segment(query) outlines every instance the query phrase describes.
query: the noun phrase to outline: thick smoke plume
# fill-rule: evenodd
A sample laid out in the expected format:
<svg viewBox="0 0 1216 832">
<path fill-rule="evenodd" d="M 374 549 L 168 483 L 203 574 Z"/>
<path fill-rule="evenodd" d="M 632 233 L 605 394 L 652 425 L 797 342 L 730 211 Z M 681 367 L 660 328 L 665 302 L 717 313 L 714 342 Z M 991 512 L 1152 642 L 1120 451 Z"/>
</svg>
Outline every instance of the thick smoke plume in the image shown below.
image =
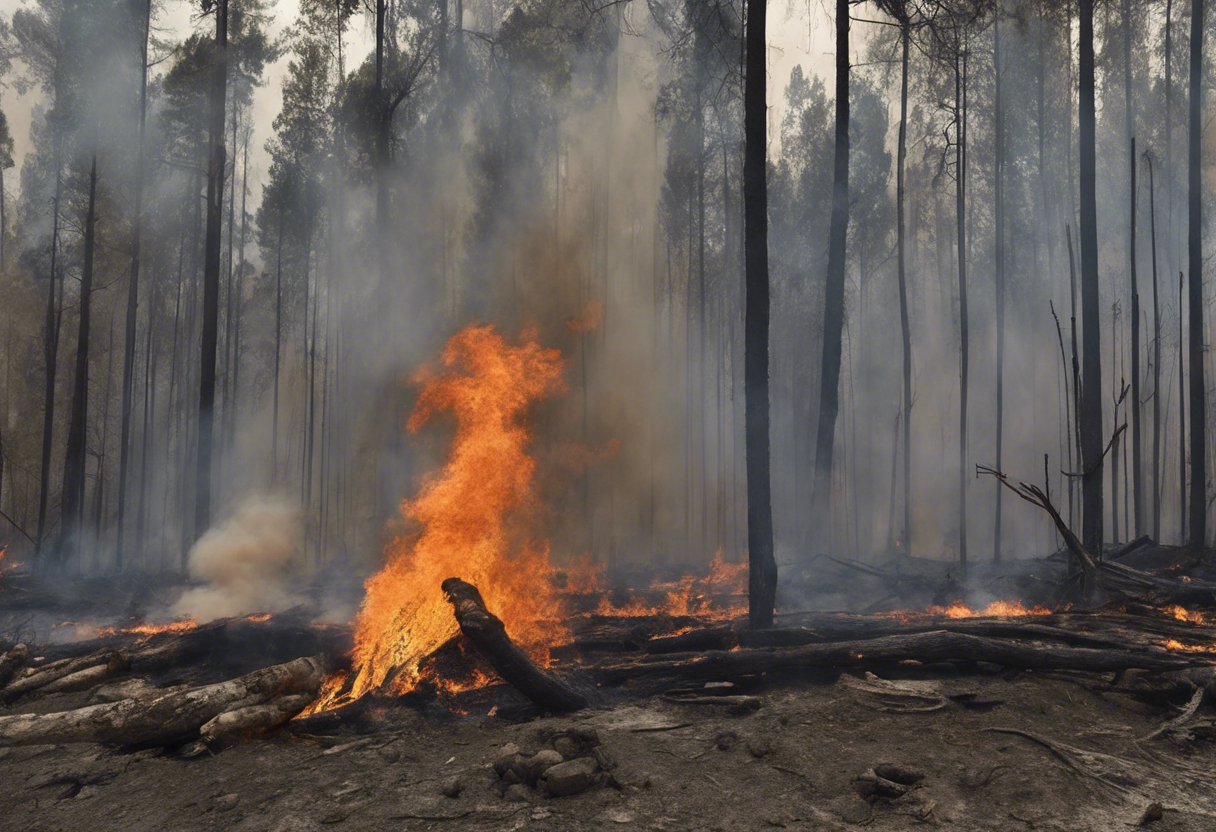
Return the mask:
<svg viewBox="0 0 1216 832">
<path fill-rule="evenodd" d="M 201 623 L 220 618 L 262 612 L 278 612 L 294 604 L 296 600 L 284 585 L 285 574 L 302 547 L 302 522 L 298 506 L 281 499 L 262 497 L 253 497 L 246 500 L 230 519 L 208 531 L 189 552 L 189 570 L 191 577 L 207 584 L 186 591 L 172 608 L 175 615 L 190 617 Z"/>
</svg>

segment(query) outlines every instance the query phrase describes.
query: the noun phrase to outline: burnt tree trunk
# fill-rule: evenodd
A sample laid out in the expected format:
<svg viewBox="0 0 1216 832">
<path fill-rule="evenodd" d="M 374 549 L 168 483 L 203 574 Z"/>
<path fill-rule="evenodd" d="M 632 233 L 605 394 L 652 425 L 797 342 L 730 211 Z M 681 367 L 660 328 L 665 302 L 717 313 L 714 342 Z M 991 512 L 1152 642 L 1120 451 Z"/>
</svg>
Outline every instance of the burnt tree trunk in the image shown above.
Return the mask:
<svg viewBox="0 0 1216 832">
<path fill-rule="evenodd" d="M 58 554 L 61 559 L 76 548 L 76 536 L 80 530 L 83 513 L 88 407 L 88 370 L 90 343 L 91 301 L 95 245 L 97 161 L 95 150 L 91 157 L 87 205 L 84 232 L 84 259 L 81 276 L 78 332 L 71 411 L 67 438 L 61 504 L 61 546 Z"/>
<path fill-rule="evenodd" d="M 489 662 L 501 677 L 538 706 L 549 711 L 564 712 L 582 709 L 588 705 L 585 697 L 537 667 L 510 639 L 501 620 L 488 611 L 477 587 L 458 578 L 450 578 L 443 581 L 441 588 L 454 609 L 454 614 L 463 634 Z"/>
<path fill-rule="evenodd" d="M 1158 287 L 1158 271 L 1155 211 L 1155 192 L 1154 169 L 1151 156 L 1145 151 L 1145 157 L 1148 168 L 1150 183 L 1150 223 L 1152 274 L 1153 320 L 1152 345 L 1153 395 L 1152 478 L 1151 482 L 1152 494 L 1152 539 L 1160 541 L 1160 458 L 1161 444 L 1160 341 L 1160 309 Z"/>
<path fill-rule="evenodd" d="M 1188 257 L 1189 280 L 1188 349 L 1190 365 L 1190 488 L 1192 508 L 1189 525 L 1188 544 L 1198 551 L 1206 544 L 1206 399 L 1203 348 L 1202 175 L 1201 163 L 1203 38 L 1204 0 L 1194 0 L 1191 25 L 1189 126 L 1188 147 Z"/>
<path fill-rule="evenodd" d="M 209 154 L 206 201 L 207 207 L 204 263 L 201 356 L 200 366 L 194 531 L 192 540 L 202 535 L 210 525 L 213 430 L 218 338 L 218 312 L 224 181 L 226 158 L 224 128 L 228 62 L 228 0 L 217 0 L 215 5 L 216 31 L 210 93 Z"/>
<path fill-rule="evenodd" d="M 965 569 L 967 562 L 967 527 L 966 518 L 968 379 L 969 343 L 967 285 L 966 230 L 966 55 L 965 51 L 961 56 L 956 53 L 955 66 L 956 141 L 955 148 L 956 180 L 956 224 L 960 317 L 960 399 L 959 422 L 959 559 Z M 956 29 L 956 48 L 958 40 Z"/>
<path fill-rule="evenodd" d="M 995 143 L 994 174 L 995 182 L 994 205 L 995 242 L 995 296 L 997 336 L 996 349 L 995 460 L 998 471 L 1002 466 L 1003 432 L 1005 324 L 1004 200 L 1003 199 L 1005 150 L 1002 87 L 1000 21 L 1001 9 L 998 1 L 994 13 L 994 47 L 995 103 L 994 125 Z M 1001 562 L 1002 526 L 1002 490 L 999 486 L 996 493 L 993 551 L 993 563 Z"/>
<path fill-rule="evenodd" d="M 849 125 L 850 113 L 849 90 L 849 0 L 836 0 L 836 73 L 834 178 L 824 305 L 822 359 L 820 379 L 820 405 L 816 441 L 811 518 L 817 534 L 823 534 L 829 522 L 834 443 L 839 402 L 839 381 L 841 361 L 846 269 L 846 245 L 849 214 Z"/>
<path fill-rule="evenodd" d="M 1078 418 L 1082 452 L 1083 544 L 1090 552 L 1102 552 L 1103 529 L 1102 457 L 1103 453 L 1098 258 L 1095 163 L 1095 77 L 1093 31 L 1093 0 L 1080 0 L 1080 54 L 1079 139 L 1081 294 L 1083 337 L 1083 369 L 1082 400 Z"/>
<path fill-rule="evenodd" d="M 766 33 L 765 0 L 747 0 L 744 108 L 744 130 L 745 150 L 743 175 L 745 315 L 744 380 L 746 470 L 748 503 L 749 621 L 754 628 L 772 625 L 777 581 L 777 569 L 774 554 L 770 472 L 769 361 L 769 325 L 770 311 L 768 258 L 766 92 Z M 839 341 L 837 337 L 837 357 L 839 361 Z"/>
<path fill-rule="evenodd" d="M 1129 0 L 1123 0 L 1125 116 L 1129 148 L 1129 273 L 1131 297 L 1131 378 L 1132 478 L 1131 483 L 1133 536 L 1139 536 L 1143 529 L 1143 483 L 1141 438 L 1140 327 L 1136 238 L 1136 213 L 1137 197 L 1135 124 L 1133 107 L 1131 65 L 1131 21 Z"/>
</svg>

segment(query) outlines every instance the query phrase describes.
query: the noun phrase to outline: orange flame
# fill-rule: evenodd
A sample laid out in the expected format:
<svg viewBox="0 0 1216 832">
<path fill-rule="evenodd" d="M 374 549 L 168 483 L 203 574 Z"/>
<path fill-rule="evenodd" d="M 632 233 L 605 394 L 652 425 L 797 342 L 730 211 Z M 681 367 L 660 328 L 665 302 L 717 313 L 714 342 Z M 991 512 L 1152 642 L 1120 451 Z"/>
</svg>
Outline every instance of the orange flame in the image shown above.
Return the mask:
<svg viewBox="0 0 1216 832">
<path fill-rule="evenodd" d="M 96 637 L 107 637 L 117 635 L 138 635 L 140 642 L 146 641 L 161 633 L 177 633 L 189 631 L 195 629 L 199 626 L 193 619 L 183 619 L 158 624 L 146 623 L 134 625 L 127 627 L 107 627 L 96 630 Z"/>
<path fill-rule="evenodd" d="M 724 620 L 747 612 L 746 591 L 748 576 L 746 562 L 730 563 L 725 560 L 719 550 L 709 565 L 708 573 L 703 577 L 686 574 L 676 581 L 664 584 L 657 584 L 654 588 L 665 593 L 662 600 L 652 604 L 641 598 L 631 597 L 623 604 L 616 605 L 606 596 L 601 599 L 595 611 L 596 615 L 621 617 L 654 615 L 693 616 L 710 620 Z M 588 591 L 599 591 L 598 573 L 593 573 L 593 580 Z M 586 583 L 586 579 L 580 579 L 580 583 Z"/>
<path fill-rule="evenodd" d="M 1170 605 L 1164 608 L 1164 612 L 1178 620 L 1202 625 L 1208 623 L 1207 616 L 1203 613 L 1196 611 L 1192 611 L 1178 605 Z"/>
<path fill-rule="evenodd" d="M 536 501 L 533 485 L 535 463 L 525 450 L 531 437 L 523 418 L 534 402 L 563 390 L 561 353 L 538 345 L 535 331 L 525 331 L 518 346 L 509 344 L 490 326 L 468 326 L 450 339 L 442 355 L 442 371 L 426 370 L 415 378 L 424 385 L 406 427 L 415 433 L 440 413 L 451 413 L 456 420 L 456 432 L 448 462 L 425 480 L 417 498 L 401 502 L 401 517 L 420 528 L 416 533 L 393 540 L 387 548 L 385 566 L 365 582 L 366 595 L 356 622 L 352 677 L 331 679 L 312 711 L 354 700 L 372 691 L 401 694 L 415 688 L 421 676 L 420 662 L 456 633 L 456 622 L 439 586 L 448 577 L 459 576 L 479 587 L 489 609 L 506 622 L 512 639 L 547 663 L 547 647 L 560 643 L 566 635 L 557 600 L 547 578 L 550 572 L 547 542 L 529 540 L 527 521 Z"/>
<path fill-rule="evenodd" d="M 566 318 L 565 323 L 569 331 L 578 334 L 583 334 L 593 331 L 599 327 L 603 319 L 603 307 L 599 301 L 591 300 L 580 314 Z"/>
<path fill-rule="evenodd" d="M 1053 613 L 1050 609 L 1040 606 L 1028 608 L 1018 601 L 997 600 L 980 609 L 972 608 L 957 600 L 945 606 L 932 605 L 921 611 L 912 611 L 902 610 L 889 613 L 882 613 L 883 616 L 896 618 L 904 622 L 931 617 L 943 617 L 951 619 L 959 619 L 979 617 L 1019 617 L 1049 615 Z"/>
</svg>

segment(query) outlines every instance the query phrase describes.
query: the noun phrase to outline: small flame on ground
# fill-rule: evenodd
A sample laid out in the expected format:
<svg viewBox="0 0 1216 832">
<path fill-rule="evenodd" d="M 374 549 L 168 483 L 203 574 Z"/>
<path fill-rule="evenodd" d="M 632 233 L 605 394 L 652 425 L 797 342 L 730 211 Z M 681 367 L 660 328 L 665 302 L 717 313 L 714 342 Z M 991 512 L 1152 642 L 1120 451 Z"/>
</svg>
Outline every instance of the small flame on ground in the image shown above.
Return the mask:
<svg viewBox="0 0 1216 832">
<path fill-rule="evenodd" d="M 416 498 L 401 502 L 401 516 L 419 530 L 389 543 L 384 567 L 365 582 L 366 595 L 356 623 L 352 676 L 330 678 L 309 713 L 337 706 L 374 691 L 399 695 L 416 687 L 421 678 L 420 662 L 457 632 L 452 612 L 439 587 L 444 578 L 461 577 L 479 588 L 490 610 L 507 623 L 511 637 L 543 664 L 548 664 L 548 648 L 563 642 L 567 635 L 552 585 L 547 543 L 529 537 L 528 522 L 536 501 L 533 484 L 535 461 L 526 453 L 531 434 L 524 421 L 527 411 L 538 401 L 563 390 L 561 353 L 540 347 L 535 330 L 525 332 L 517 345 L 510 344 L 490 326 L 469 325 L 451 338 L 443 352 L 441 369 L 426 369 L 414 379 L 423 386 L 406 428 L 415 433 L 439 414 L 450 413 L 457 423 L 450 455 L 442 468 L 427 478 Z"/>
<path fill-rule="evenodd" d="M 1201 625 L 1208 623 L 1208 616 L 1201 612 L 1188 610 L 1182 606 L 1176 605 L 1169 605 L 1164 608 L 1165 613 L 1178 620 Z"/>
<path fill-rule="evenodd" d="M 679 616 L 697 616 L 703 619 L 718 620 L 731 618 L 747 612 L 746 598 L 748 574 L 747 562 L 731 563 L 726 561 L 719 550 L 712 559 L 705 577 L 685 573 L 678 581 L 656 584 L 653 589 L 664 594 L 659 602 L 650 602 L 635 596 L 629 597 L 624 603 L 614 604 L 606 593 L 593 613 L 600 616 L 625 617 L 658 615 Z M 602 568 L 581 565 L 570 571 L 569 587 L 576 592 L 603 592 L 600 582 Z"/>
<path fill-rule="evenodd" d="M 96 637 L 106 637 L 118 635 L 135 635 L 139 636 L 138 642 L 146 641 L 157 635 L 164 633 L 179 633 L 196 629 L 199 625 L 192 618 L 156 624 L 146 623 L 124 627 L 109 627 L 96 630 Z"/>
<path fill-rule="evenodd" d="M 932 605 L 921 611 L 903 610 L 880 614 L 884 616 L 896 618 L 903 622 L 932 617 L 942 617 L 952 619 L 961 619 L 983 617 L 1018 617 L 1050 615 L 1053 611 L 1040 605 L 1028 608 L 1018 601 L 997 600 L 980 609 L 970 607 L 960 601 L 956 601 L 944 606 L 940 605 Z"/>
</svg>

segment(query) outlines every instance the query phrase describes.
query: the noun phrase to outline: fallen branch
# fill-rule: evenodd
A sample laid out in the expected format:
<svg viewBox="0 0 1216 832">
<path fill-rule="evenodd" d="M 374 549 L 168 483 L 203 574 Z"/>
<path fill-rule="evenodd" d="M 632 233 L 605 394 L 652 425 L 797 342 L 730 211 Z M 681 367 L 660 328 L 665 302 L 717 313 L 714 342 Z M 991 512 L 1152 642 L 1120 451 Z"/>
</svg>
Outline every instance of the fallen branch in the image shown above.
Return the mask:
<svg viewBox="0 0 1216 832">
<path fill-rule="evenodd" d="M 554 677 L 539 669 L 510 639 L 501 620 L 488 611 L 477 587 L 458 578 L 450 578 L 442 582 L 441 588 L 454 609 L 454 615 L 464 636 L 476 647 L 503 679 L 544 710 L 560 712 L 578 710 L 587 706 L 587 700 L 582 695 Z"/>
</svg>

